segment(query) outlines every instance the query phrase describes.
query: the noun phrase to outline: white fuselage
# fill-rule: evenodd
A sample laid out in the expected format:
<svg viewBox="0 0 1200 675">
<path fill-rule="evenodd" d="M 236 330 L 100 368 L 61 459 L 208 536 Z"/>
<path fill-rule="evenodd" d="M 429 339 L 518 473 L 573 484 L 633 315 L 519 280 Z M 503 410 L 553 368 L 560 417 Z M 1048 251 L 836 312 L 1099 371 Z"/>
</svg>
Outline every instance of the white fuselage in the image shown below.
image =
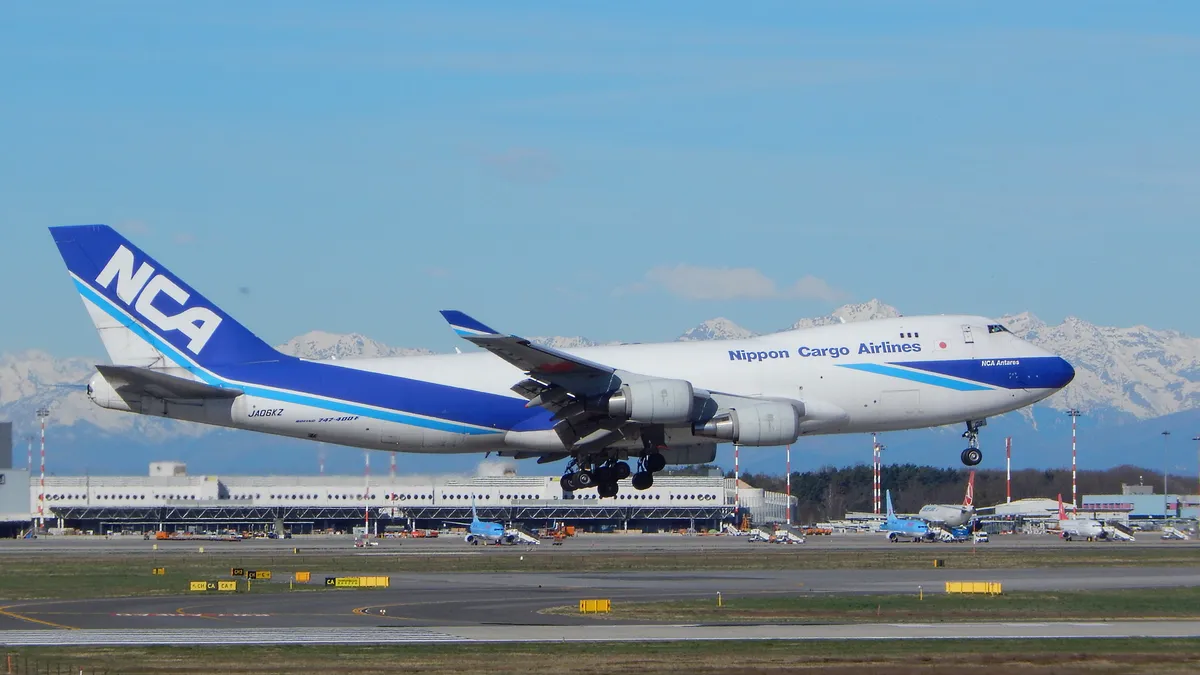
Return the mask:
<svg viewBox="0 0 1200 675">
<path fill-rule="evenodd" d="M 746 397 L 776 397 L 804 402 L 803 434 L 859 433 L 921 428 L 981 419 L 1019 409 L 1053 394 L 1074 376 L 1063 360 L 1007 332 L 989 332 L 989 319 L 971 316 L 924 316 L 831 325 L 740 340 L 623 345 L 564 350 L 573 355 L 630 372 L 690 381 L 696 388 Z M 547 410 L 524 407 L 525 399 L 509 389 L 526 375 L 491 353 L 474 353 L 329 361 L 308 386 L 303 379 L 257 379 L 254 366 L 209 377 L 209 381 L 246 392 L 230 400 L 203 400 L 190 405 L 144 397 L 139 401 L 123 400 L 99 374 L 92 382 L 92 398 L 100 405 L 116 409 L 364 448 L 410 452 L 455 453 L 527 448 L 545 452 L 551 424 Z M 353 381 L 354 373 L 378 373 L 369 386 L 434 392 L 419 398 L 421 409 L 384 406 L 318 388 L 326 378 Z M 670 444 L 711 446 L 716 440 L 693 436 L 689 428 L 667 429 Z"/>
<path fill-rule="evenodd" d="M 1104 537 L 1104 529 L 1102 524 L 1098 521 L 1090 519 L 1073 519 L 1064 519 L 1059 521 L 1059 529 L 1064 536 L 1074 538 L 1095 539 Z"/>
<path fill-rule="evenodd" d="M 935 504 L 922 507 L 917 516 L 928 522 L 939 524 L 952 529 L 967 524 L 976 514 L 971 506 Z"/>
</svg>

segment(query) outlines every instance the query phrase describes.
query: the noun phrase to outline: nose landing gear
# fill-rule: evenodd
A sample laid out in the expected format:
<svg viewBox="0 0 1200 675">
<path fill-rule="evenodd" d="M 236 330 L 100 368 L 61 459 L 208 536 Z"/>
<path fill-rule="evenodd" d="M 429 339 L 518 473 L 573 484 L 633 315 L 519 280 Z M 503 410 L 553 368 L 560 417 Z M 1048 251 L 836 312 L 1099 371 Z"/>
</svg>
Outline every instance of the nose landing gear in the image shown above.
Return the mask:
<svg viewBox="0 0 1200 675">
<path fill-rule="evenodd" d="M 962 463 L 967 466 L 975 466 L 981 463 L 983 456 L 978 446 L 978 437 L 980 428 L 986 425 L 986 420 L 975 420 L 971 421 L 967 421 L 967 430 L 962 436 L 968 440 L 968 447 L 962 451 L 961 456 Z"/>
</svg>

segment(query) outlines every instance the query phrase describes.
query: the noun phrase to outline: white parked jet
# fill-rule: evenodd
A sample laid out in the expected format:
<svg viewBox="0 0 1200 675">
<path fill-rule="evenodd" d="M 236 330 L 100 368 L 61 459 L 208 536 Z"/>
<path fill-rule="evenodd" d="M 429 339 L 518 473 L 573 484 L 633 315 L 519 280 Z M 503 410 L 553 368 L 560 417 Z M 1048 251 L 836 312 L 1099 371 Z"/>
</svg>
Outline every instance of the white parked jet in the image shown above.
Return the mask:
<svg viewBox="0 0 1200 675">
<path fill-rule="evenodd" d="M 1058 497 L 1059 507 L 1059 524 L 1060 536 L 1067 541 L 1077 538 L 1081 538 L 1090 541 L 1107 538 L 1103 524 L 1097 520 L 1077 517 L 1077 514 L 1067 519 L 1061 493 Z"/>
<path fill-rule="evenodd" d="M 955 528 L 960 527 L 970 522 L 977 512 L 973 502 L 973 492 L 975 476 L 975 471 L 970 471 L 964 502 L 960 505 L 944 504 L 931 504 L 923 506 L 918 513 L 918 517 L 929 523 L 940 525 L 947 528 Z"/>
<path fill-rule="evenodd" d="M 311 361 L 279 353 L 108 226 L 86 225 L 50 228 L 56 244 L 113 363 L 99 366 L 88 388 L 91 399 L 104 408 L 373 449 L 433 453 L 491 452 L 543 462 L 570 459 L 561 484 L 568 490 L 597 486 L 602 497 L 616 495 L 618 481 L 633 473 L 633 487 L 645 490 L 665 464 L 712 462 L 717 442 L 731 442 L 746 446 L 781 446 L 806 435 L 875 432 L 966 423 L 964 464 L 981 462 L 977 436 L 987 417 L 1023 408 L 1052 394 L 1071 382 L 1075 370 L 1063 359 L 1017 338 L 996 322 L 975 315 L 907 317 L 788 331 L 742 340 L 610 346 L 567 350 L 550 349 L 493 329 L 458 311 L 442 312 L 457 333 L 486 351 L 417 357 Z M 636 474 L 626 461 L 637 460 Z"/>
</svg>

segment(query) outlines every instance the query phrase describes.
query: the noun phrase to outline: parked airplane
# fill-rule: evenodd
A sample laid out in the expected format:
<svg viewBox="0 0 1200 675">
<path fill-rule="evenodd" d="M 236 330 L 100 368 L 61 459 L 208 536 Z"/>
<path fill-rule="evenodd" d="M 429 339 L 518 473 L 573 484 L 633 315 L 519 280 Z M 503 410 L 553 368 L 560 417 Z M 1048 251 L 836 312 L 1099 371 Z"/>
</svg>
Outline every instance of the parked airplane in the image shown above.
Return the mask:
<svg viewBox="0 0 1200 675">
<path fill-rule="evenodd" d="M 897 516 L 894 511 L 889 489 L 885 493 L 886 503 L 886 521 L 881 525 L 880 530 L 886 532 L 888 540 L 894 542 L 904 539 L 915 540 L 931 540 L 935 538 L 935 534 L 931 529 L 929 523 L 920 518 L 906 517 Z"/>
<path fill-rule="evenodd" d="M 974 517 L 977 511 L 973 503 L 973 492 L 975 476 L 975 471 L 970 471 L 965 498 L 961 505 L 933 504 L 923 506 L 918 513 L 919 517 L 927 522 L 949 528 L 957 528 L 968 524 Z M 986 507 L 978 510 L 987 510 L 992 507 Z"/>
<path fill-rule="evenodd" d="M 746 446 L 782 446 L 806 435 L 901 430 L 966 422 L 964 463 L 976 466 L 982 459 L 977 437 L 988 417 L 1025 407 L 1058 391 L 1072 380 L 1075 371 L 1066 361 L 1012 335 L 1004 326 L 983 317 L 954 315 L 898 318 L 787 331 L 743 340 L 682 342 L 557 350 L 497 331 L 458 311 L 442 312 L 457 333 L 488 352 L 395 358 L 313 361 L 281 354 L 106 225 L 51 227 L 52 235 L 113 363 L 99 366 L 87 389 L 92 400 L 104 408 L 372 449 L 440 453 L 487 452 L 545 462 L 569 459 L 561 483 L 565 491 L 597 486 L 602 497 L 615 496 L 618 481 L 632 474 L 634 489 L 650 488 L 654 473 L 669 463 L 702 463 L 714 460 L 716 443 L 731 442 Z"/>
<path fill-rule="evenodd" d="M 467 544 L 478 545 L 481 541 L 486 544 L 491 543 L 514 544 L 518 539 L 517 535 L 506 531 L 502 523 L 483 521 L 479 519 L 474 501 L 472 501 L 472 521 L 468 523 L 449 523 L 451 524 L 468 526 L 468 533 L 464 538 Z"/>
<path fill-rule="evenodd" d="M 1078 518 L 1076 514 L 1072 518 L 1067 518 L 1060 493 L 1058 497 L 1059 509 L 1059 524 L 1060 536 L 1068 542 L 1075 538 L 1082 538 L 1088 541 L 1106 538 L 1106 533 L 1102 523 L 1096 520 Z"/>
</svg>

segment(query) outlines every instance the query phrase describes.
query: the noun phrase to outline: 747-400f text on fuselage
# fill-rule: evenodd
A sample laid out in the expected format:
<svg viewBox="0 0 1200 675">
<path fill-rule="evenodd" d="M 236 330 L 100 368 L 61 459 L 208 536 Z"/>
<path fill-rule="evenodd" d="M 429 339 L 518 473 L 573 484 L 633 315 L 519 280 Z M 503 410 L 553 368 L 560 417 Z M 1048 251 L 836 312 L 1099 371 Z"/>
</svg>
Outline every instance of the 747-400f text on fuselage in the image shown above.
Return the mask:
<svg viewBox="0 0 1200 675">
<path fill-rule="evenodd" d="M 986 418 L 1022 408 L 1053 394 L 1071 381 L 1075 370 L 1063 359 L 1016 337 L 996 322 L 976 315 L 914 316 L 789 331 L 740 340 L 621 345 L 564 350 L 548 348 L 493 329 L 459 311 L 442 312 L 452 329 L 483 352 L 390 358 L 313 361 L 279 353 L 108 226 L 88 225 L 51 228 L 52 235 L 113 363 L 99 366 L 88 388 L 91 399 L 104 408 L 379 450 L 433 453 L 497 452 L 508 457 L 569 460 L 562 480 L 564 490 L 597 487 L 601 496 L 615 496 L 619 481 L 631 476 L 633 488 L 646 489 L 664 465 L 713 461 L 717 442 L 780 447 L 806 435 L 876 432 L 966 423 L 964 464 L 979 464 L 978 434 Z"/>
</svg>

